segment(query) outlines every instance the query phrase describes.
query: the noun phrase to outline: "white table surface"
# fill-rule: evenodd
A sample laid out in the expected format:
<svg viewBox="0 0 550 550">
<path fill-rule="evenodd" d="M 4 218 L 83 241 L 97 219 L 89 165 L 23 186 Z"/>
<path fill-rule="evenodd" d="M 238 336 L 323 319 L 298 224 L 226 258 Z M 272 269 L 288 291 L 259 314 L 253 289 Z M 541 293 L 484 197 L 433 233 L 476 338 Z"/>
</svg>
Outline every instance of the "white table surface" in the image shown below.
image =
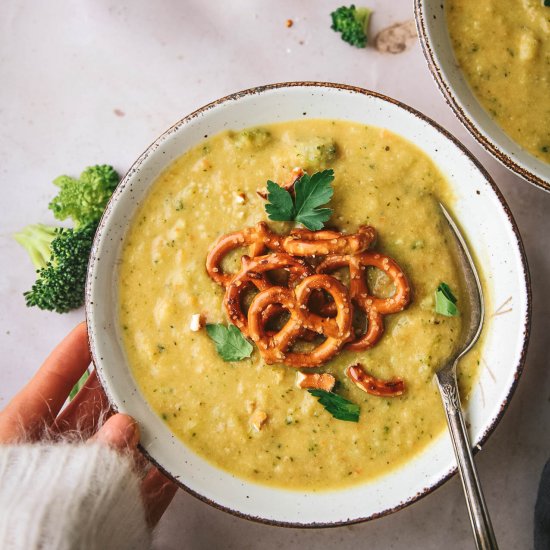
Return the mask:
<svg viewBox="0 0 550 550">
<path fill-rule="evenodd" d="M 118 0 L 4 0 L 0 5 L 0 170 L 1 192 L 0 244 L 0 291 L 1 407 L 31 375 L 55 343 L 85 316 L 82 310 L 64 316 L 25 307 L 22 294 L 35 279 L 29 260 L 10 235 L 29 223 L 55 221 L 46 206 L 55 192 L 51 179 L 63 173 L 77 175 L 87 164 L 112 163 L 122 174 L 153 139 L 179 118 L 213 99 L 244 88 L 277 81 L 317 80 L 347 83 L 382 92 L 416 107 L 459 137 L 489 171 L 504 194 L 521 229 L 532 273 L 534 312 L 531 340 L 524 377 L 500 425 L 476 459 L 501 548 L 532 548 L 533 511 L 540 472 L 550 453 L 550 367 L 548 358 L 550 321 L 550 195 L 534 188 L 500 166 L 468 134 L 445 103 L 429 73 L 418 43 L 405 53 L 393 56 L 349 47 L 330 30 L 329 14 L 342 0 L 233 0 L 229 2 Z M 225 514 L 180 491 L 157 529 L 155 548 L 226 549 L 338 549 L 377 548 L 408 549 L 473 548 L 460 482 L 454 478 L 434 493 L 399 513 L 364 524 L 321 531 L 278 528 L 256 524 Z M 412 17 L 412 0 L 368 0 L 368 5 L 375 9 L 372 32 Z M 292 29 L 285 26 L 287 18 L 295 20 Z"/>
</svg>

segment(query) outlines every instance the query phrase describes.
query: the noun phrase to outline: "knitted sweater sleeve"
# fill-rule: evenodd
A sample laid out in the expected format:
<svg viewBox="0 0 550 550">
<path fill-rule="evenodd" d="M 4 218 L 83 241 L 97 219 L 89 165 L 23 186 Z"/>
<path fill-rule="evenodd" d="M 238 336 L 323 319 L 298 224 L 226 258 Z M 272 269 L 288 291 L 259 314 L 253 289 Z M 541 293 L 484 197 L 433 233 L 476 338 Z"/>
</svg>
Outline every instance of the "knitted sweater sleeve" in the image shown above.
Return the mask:
<svg viewBox="0 0 550 550">
<path fill-rule="evenodd" d="M 146 524 L 144 509 L 140 493 L 140 482 L 129 458 L 99 443 L 77 444 L 66 443 L 46 444 L 0 445 L 0 548 L 7 550 L 34 549 L 49 550 L 98 549 L 103 550 L 148 549 L 151 543 L 151 534 Z"/>
</svg>

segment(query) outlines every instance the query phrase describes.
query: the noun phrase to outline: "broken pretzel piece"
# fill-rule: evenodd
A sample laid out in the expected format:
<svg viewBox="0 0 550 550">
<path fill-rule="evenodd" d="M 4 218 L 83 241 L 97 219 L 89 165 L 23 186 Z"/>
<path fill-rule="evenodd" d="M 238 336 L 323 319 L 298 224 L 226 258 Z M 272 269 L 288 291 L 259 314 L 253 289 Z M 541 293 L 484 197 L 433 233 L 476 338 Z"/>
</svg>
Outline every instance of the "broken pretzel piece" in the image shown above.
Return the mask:
<svg viewBox="0 0 550 550">
<path fill-rule="evenodd" d="M 204 317 L 199 313 L 192 315 L 189 327 L 190 331 L 197 332 L 202 329 L 205 323 L 204 321 Z"/>
<path fill-rule="evenodd" d="M 299 388 L 306 389 L 320 389 L 329 392 L 333 389 L 336 381 L 333 375 L 326 373 L 321 374 L 313 373 L 307 373 L 297 372 L 296 379 L 296 384 Z"/>
<path fill-rule="evenodd" d="M 268 417 L 267 413 L 260 409 L 256 409 L 251 415 L 249 420 L 251 425 L 255 430 L 259 432 L 263 427 L 267 421 Z"/>
<path fill-rule="evenodd" d="M 281 188 L 286 190 L 293 196 L 295 196 L 295 184 L 305 173 L 303 169 L 299 167 L 296 167 L 292 169 L 289 177 L 286 182 L 280 185 Z M 258 189 L 257 192 L 258 196 L 264 200 L 268 200 L 268 193 L 266 188 L 262 189 Z"/>
<path fill-rule="evenodd" d="M 396 397 L 402 395 L 405 389 L 403 380 L 399 379 L 395 379 L 391 381 L 386 381 L 378 379 L 366 373 L 362 366 L 359 364 L 350 366 L 346 371 L 346 374 L 358 388 L 372 395 L 384 397 Z"/>
</svg>

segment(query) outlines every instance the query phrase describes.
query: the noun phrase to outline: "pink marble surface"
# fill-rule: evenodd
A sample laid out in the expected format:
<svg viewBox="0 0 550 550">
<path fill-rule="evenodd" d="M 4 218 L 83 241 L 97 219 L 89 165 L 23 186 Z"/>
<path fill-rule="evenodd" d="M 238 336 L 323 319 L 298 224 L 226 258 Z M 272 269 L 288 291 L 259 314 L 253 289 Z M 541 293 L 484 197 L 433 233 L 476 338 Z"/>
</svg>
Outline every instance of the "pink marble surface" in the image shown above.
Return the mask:
<svg viewBox="0 0 550 550">
<path fill-rule="evenodd" d="M 550 197 L 507 171 L 482 150 L 455 118 L 433 83 L 418 44 L 397 56 L 347 47 L 329 28 L 329 14 L 340 1 L 235 0 L 231 2 L 161 1 L 54 0 L 47 2 L 4 0 L 0 7 L 0 183 L 3 197 L 0 223 L 1 295 L 0 323 L 0 408 L 30 376 L 54 344 L 85 315 L 82 310 L 62 316 L 25 308 L 21 293 L 33 283 L 33 270 L 22 249 L 13 240 L 11 234 L 30 222 L 54 222 L 46 205 L 55 192 L 50 180 L 62 173 L 77 174 L 86 164 L 111 163 L 123 173 L 148 144 L 177 119 L 211 100 L 240 89 L 277 81 L 318 80 L 347 83 L 383 92 L 419 109 L 459 137 L 487 168 L 506 197 L 520 227 L 531 268 L 534 302 L 532 335 L 525 373 L 504 419 L 476 459 L 501 548 L 528 548 L 532 546 L 532 518 L 539 474 L 550 453 L 550 383 L 547 337 L 550 327 L 550 215 Z M 157 530 L 155 548 L 229 549 L 376 548 L 408 549 L 473 548 L 460 482 L 454 478 L 433 494 L 397 514 L 365 524 L 322 531 L 284 529 L 255 524 L 224 514 L 180 491 Z M 375 10 L 372 33 L 392 23 L 412 18 L 412 0 L 368 1 Z M 285 21 L 293 18 L 294 26 L 287 29 Z"/>
</svg>

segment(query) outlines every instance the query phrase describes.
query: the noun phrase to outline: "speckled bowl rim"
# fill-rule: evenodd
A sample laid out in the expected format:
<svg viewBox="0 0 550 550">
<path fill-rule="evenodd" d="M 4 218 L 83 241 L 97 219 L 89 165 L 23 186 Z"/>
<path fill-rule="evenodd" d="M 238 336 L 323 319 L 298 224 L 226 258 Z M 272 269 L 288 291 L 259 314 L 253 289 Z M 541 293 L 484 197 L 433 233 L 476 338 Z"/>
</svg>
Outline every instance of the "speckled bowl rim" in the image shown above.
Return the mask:
<svg viewBox="0 0 550 550">
<path fill-rule="evenodd" d="M 550 192 L 550 182 L 517 163 L 487 136 L 467 113 L 453 92 L 452 88 L 436 58 L 433 45 L 430 40 L 425 19 L 424 5 L 427 0 L 414 0 L 414 7 L 415 20 L 422 49 L 430 71 L 447 103 L 452 109 L 457 117 L 476 140 L 492 155 L 506 167 L 533 185 L 545 191 Z M 445 0 L 441 0 L 442 7 Z"/>
<path fill-rule="evenodd" d="M 300 87 L 331 88 L 371 96 L 392 104 L 408 112 L 431 126 L 449 140 L 465 154 L 480 172 L 492 189 L 499 201 L 507 217 L 516 239 L 516 243 L 520 255 L 526 294 L 527 307 L 524 322 L 523 342 L 520 357 L 514 372 L 514 379 L 496 417 L 483 433 L 478 444 L 473 450 L 474 455 L 487 440 L 500 421 L 515 391 L 524 367 L 530 333 L 532 310 L 532 294 L 529 270 L 524 248 L 518 227 L 506 202 L 495 182 L 480 163 L 455 137 L 434 121 L 425 115 L 405 104 L 380 93 L 349 85 L 343 84 L 313 81 L 287 82 L 264 85 L 236 92 L 211 102 L 196 110 L 177 122 L 157 138 L 134 163 L 119 184 L 109 202 L 97 229 L 92 250 L 96 248 L 105 228 L 107 216 L 131 177 L 137 172 L 144 161 L 171 134 L 187 123 L 203 113 L 224 103 L 237 100 L 245 96 L 256 95 L 271 90 Z M 457 472 L 456 466 L 450 470 L 437 481 L 397 505 L 363 517 L 350 519 L 345 521 L 300 523 L 273 520 L 247 514 L 220 504 L 198 493 L 173 476 L 139 444 L 141 451 L 149 461 L 186 492 L 213 507 L 241 518 L 268 525 L 291 528 L 331 528 L 361 523 L 388 515 L 404 508 L 426 496 L 441 486 Z M 92 271 L 95 265 L 91 258 L 88 267 L 85 298 L 85 308 L 90 350 L 94 365 L 99 364 L 96 349 L 96 336 L 90 322 L 90 318 L 94 306 L 91 297 Z M 101 369 L 96 367 L 98 379 L 105 392 L 112 409 L 117 413 L 120 409 L 112 396 Z"/>
</svg>

